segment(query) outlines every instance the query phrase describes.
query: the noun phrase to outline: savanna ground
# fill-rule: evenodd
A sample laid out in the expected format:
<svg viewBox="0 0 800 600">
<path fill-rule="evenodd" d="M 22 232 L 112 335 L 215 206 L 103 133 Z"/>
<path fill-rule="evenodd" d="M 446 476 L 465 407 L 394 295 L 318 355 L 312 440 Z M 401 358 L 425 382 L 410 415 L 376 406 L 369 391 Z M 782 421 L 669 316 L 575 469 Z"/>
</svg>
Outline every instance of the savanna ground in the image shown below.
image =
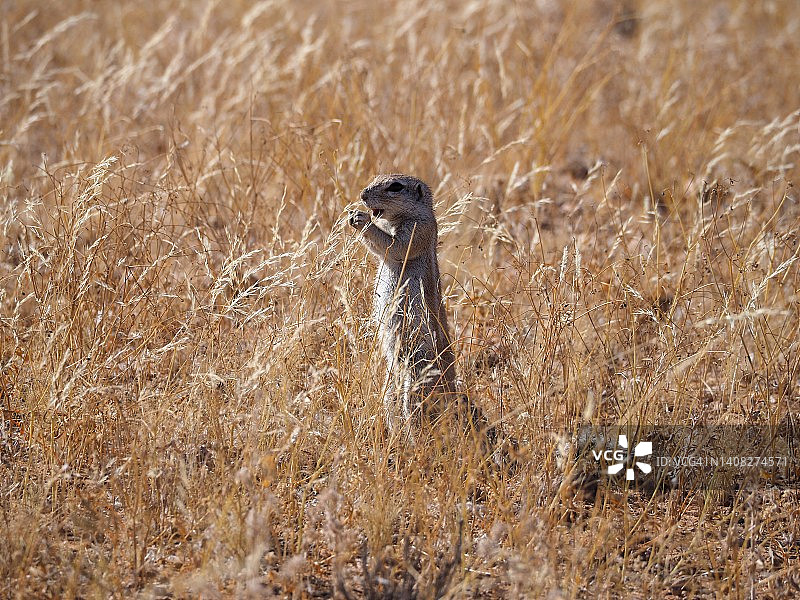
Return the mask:
<svg viewBox="0 0 800 600">
<path fill-rule="evenodd" d="M 0 4 L 0 351 L 3 419 L 0 440 L 0 596 L 24 598 L 420 597 L 489 598 L 791 597 L 799 593 L 800 499 L 796 490 L 763 487 L 724 494 L 681 489 L 658 493 L 600 488 L 594 496 L 576 487 L 557 458 L 558 435 L 590 423 L 791 423 L 798 413 L 798 192 L 794 186 L 800 155 L 800 7 L 794 2 L 382 2 L 12 1 Z M 382 415 L 383 368 L 369 321 L 372 264 L 346 223 L 345 210 L 376 172 L 407 171 L 429 181 L 436 193 L 444 290 L 457 348 L 461 385 L 516 446 L 517 469 L 492 467 L 469 437 L 447 429 L 416 431 L 414 442 L 388 433 Z"/>
</svg>

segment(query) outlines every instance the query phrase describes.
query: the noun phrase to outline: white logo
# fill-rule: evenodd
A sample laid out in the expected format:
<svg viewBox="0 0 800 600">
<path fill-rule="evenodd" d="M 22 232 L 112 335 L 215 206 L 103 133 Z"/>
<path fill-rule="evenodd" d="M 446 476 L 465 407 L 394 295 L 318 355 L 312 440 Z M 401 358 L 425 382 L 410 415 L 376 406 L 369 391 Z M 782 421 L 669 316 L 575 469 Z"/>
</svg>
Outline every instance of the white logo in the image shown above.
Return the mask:
<svg viewBox="0 0 800 600">
<path fill-rule="evenodd" d="M 599 461 L 602 455 L 608 462 L 617 461 L 610 465 L 607 471 L 608 475 L 614 475 L 620 472 L 625 466 L 626 453 L 621 450 L 594 451 L 593 449 L 592 453 L 595 459 Z M 639 442 L 634 449 L 634 457 L 644 457 L 652 454 L 652 442 Z M 635 466 L 639 468 L 643 473 L 648 474 L 652 471 L 652 466 L 646 462 L 635 461 Z M 629 449 L 628 439 L 626 435 L 619 435 L 618 442 L 619 446 L 624 449 Z M 626 480 L 630 481 L 634 480 L 635 476 L 634 468 L 630 467 L 626 469 Z"/>
</svg>

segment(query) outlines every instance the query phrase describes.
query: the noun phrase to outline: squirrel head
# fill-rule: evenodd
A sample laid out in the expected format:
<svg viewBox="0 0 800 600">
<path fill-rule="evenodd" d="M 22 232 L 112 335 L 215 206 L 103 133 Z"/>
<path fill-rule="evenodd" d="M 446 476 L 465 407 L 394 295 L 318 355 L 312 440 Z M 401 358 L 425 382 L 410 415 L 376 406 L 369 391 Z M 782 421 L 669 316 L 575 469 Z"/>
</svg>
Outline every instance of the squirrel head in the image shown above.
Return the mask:
<svg viewBox="0 0 800 600">
<path fill-rule="evenodd" d="M 361 191 L 360 198 L 372 212 L 375 218 L 383 218 L 391 221 L 396 216 L 403 216 L 404 214 L 419 215 L 421 211 L 432 211 L 433 203 L 432 193 L 428 185 L 416 177 L 404 174 L 381 174 L 376 176 L 372 182 Z"/>
</svg>

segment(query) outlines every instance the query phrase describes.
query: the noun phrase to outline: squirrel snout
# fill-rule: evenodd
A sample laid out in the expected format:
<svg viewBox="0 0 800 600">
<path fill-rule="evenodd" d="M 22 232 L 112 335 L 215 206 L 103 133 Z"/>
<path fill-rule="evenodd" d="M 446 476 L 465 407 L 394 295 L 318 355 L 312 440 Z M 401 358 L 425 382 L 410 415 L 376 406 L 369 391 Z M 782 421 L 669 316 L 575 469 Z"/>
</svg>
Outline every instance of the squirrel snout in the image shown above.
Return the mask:
<svg viewBox="0 0 800 600">
<path fill-rule="evenodd" d="M 360 194 L 360 199 L 363 201 L 367 200 L 366 199 L 366 189 L 364 190 L 362 190 Z"/>
</svg>

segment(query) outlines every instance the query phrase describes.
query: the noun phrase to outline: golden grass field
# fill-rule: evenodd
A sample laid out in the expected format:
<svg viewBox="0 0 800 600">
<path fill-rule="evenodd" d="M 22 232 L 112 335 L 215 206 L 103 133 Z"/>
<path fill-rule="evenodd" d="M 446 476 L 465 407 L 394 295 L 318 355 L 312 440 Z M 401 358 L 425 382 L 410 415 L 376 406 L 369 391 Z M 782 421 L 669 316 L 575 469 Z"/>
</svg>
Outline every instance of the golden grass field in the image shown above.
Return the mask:
<svg viewBox="0 0 800 600">
<path fill-rule="evenodd" d="M 791 598 L 800 594 L 800 492 L 766 486 L 726 493 L 599 488 L 594 496 L 576 487 L 556 456 L 558 433 L 606 423 L 793 423 L 799 411 L 800 311 L 798 174 L 800 154 L 800 6 L 794 2 L 443 1 L 225 2 L 158 0 L 150 3 L 16 0 L 0 4 L 0 356 L 3 418 L 0 439 L 0 598 Z M 415 173 L 434 188 L 440 227 L 440 263 L 462 387 L 516 447 L 516 469 L 492 466 L 471 438 L 444 427 L 402 438 L 386 430 L 382 406 L 383 364 L 369 319 L 374 265 L 347 224 L 346 211 L 376 172 Z"/>
</svg>

